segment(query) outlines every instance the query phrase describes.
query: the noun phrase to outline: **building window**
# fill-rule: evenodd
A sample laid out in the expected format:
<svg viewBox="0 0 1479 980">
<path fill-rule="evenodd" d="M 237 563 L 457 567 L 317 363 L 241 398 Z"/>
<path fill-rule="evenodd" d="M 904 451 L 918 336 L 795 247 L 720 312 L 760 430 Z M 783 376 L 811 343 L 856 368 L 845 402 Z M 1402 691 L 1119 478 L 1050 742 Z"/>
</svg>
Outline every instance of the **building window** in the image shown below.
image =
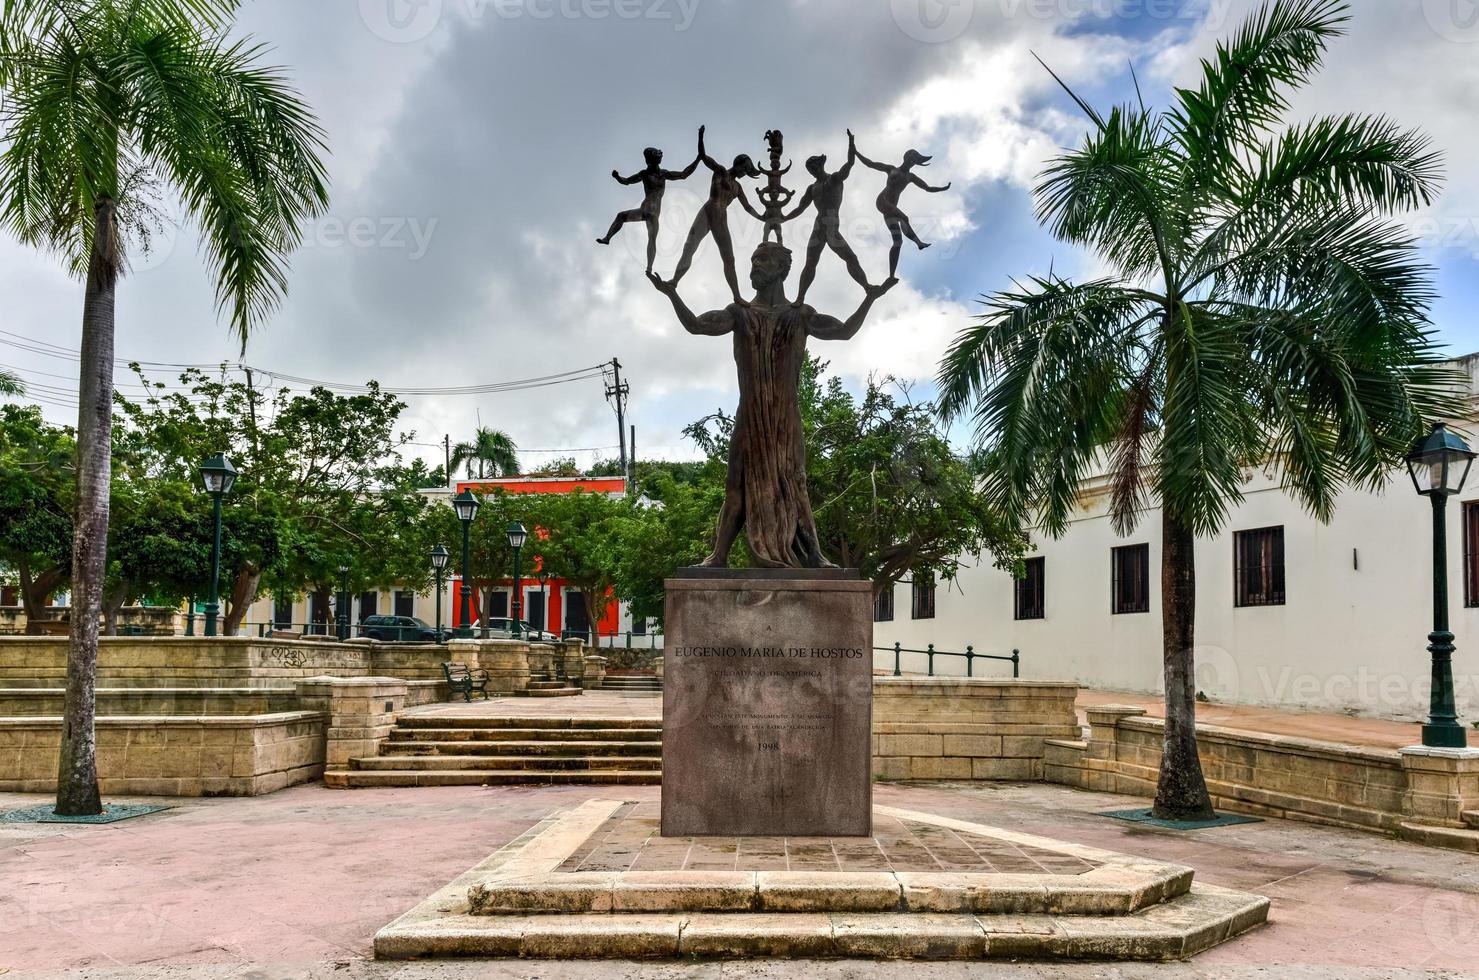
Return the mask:
<svg viewBox="0 0 1479 980">
<path fill-rule="evenodd" d="M 1235 585 L 1235 607 L 1285 604 L 1284 531 L 1282 525 L 1234 532 Z"/>
<path fill-rule="evenodd" d="M 377 614 L 378 608 L 378 592 L 362 592 L 359 601 L 359 606 L 360 620 L 363 621 L 366 617 Z"/>
<path fill-rule="evenodd" d="M 1466 607 L 1479 607 L 1479 500 L 1463 503 L 1463 540 L 1464 602 Z"/>
<path fill-rule="evenodd" d="M 912 580 L 912 594 L 911 619 L 931 619 L 935 617 L 935 585 L 933 573 L 916 573 Z"/>
<path fill-rule="evenodd" d="M 1024 577 L 1015 580 L 1014 620 L 1045 619 L 1044 606 L 1044 585 L 1045 557 L 1040 556 L 1026 559 L 1026 571 Z"/>
<path fill-rule="evenodd" d="M 273 628 L 280 630 L 290 630 L 292 626 L 293 608 L 293 602 L 291 597 L 275 597 L 273 607 Z"/>
<path fill-rule="evenodd" d="M 393 614 L 397 616 L 408 617 L 414 616 L 414 605 L 415 593 L 411 591 L 399 590 L 394 593 L 393 605 L 394 609 Z"/>
<path fill-rule="evenodd" d="M 1112 613 L 1117 614 L 1149 612 L 1149 544 L 1138 544 L 1112 548 Z"/>
<path fill-rule="evenodd" d="M 645 636 L 647 632 L 647 622 L 645 617 L 633 617 L 631 625 L 631 633 L 636 636 Z"/>
<path fill-rule="evenodd" d="M 894 620 L 894 592 L 893 583 L 890 583 L 881 590 L 875 598 L 874 603 L 873 618 L 875 622 L 890 622 Z"/>
</svg>

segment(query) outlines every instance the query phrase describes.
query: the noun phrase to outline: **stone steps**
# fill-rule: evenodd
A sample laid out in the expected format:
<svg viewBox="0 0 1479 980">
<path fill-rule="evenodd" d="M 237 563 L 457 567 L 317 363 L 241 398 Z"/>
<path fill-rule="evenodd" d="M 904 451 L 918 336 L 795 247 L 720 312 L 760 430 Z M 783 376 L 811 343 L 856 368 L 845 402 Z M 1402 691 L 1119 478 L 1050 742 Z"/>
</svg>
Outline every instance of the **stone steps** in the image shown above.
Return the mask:
<svg viewBox="0 0 1479 980">
<path fill-rule="evenodd" d="M 1479 830 L 1479 810 L 1463 811 L 1461 816 L 1466 825 L 1472 829 Z"/>
<path fill-rule="evenodd" d="M 660 732 L 662 722 L 654 718 L 598 717 L 554 717 L 532 716 L 463 717 L 429 713 L 414 713 L 400 716 L 396 723 L 399 730 L 431 728 L 484 729 L 521 729 L 574 730 L 609 728 L 614 729 L 645 729 Z"/>
<path fill-rule="evenodd" d="M 625 819 L 649 820 L 618 800 L 593 799 L 556 813 L 446 885 L 375 935 L 376 958 L 475 957 L 576 958 L 811 958 L 1079 960 L 1167 961 L 1188 958 L 1265 922 L 1270 904 L 1265 897 L 1196 883 L 1190 868 L 917 812 L 879 807 L 875 819 L 896 820 L 889 833 L 934 833 L 934 827 L 986 838 L 987 851 L 1033 853 L 1042 872 L 950 871 L 936 861 L 909 857 L 895 849 L 895 860 L 929 870 L 787 870 L 779 838 L 750 838 L 759 870 L 679 870 L 702 839 L 680 839 L 667 846 L 638 832 L 610 846 L 608 834 L 622 834 Z M 629 851 L 642 840 L 648 862 L 640 871 L 631 865 Z M 765 870 L 766 854 L 774 854 L 775 870 Z M 1071 864 L 1092 865 L 1089 871 L 1068 871 Z M 589 861 L 607 870 L 579 870 Z M 911 831 L 897 820 L 925 826 Z"/>
<path fill-rule="evenodd" d="M 490 741 L 567 741 L 573 738 L 601 741 L 660 741 L 661 731 L 655 728 L 597 728 L 575 729 L 566 728 L 552 729 L 519 727 L 503 729 L 480 727 L 458 727 L 454 728 L 395 728 L 390 737 L 397 742 L 412 741 Z"/>
<path fill-rule="evenodd" d="M 596 740 L 532 741 L 489 741 L 466 739 L 440 741 L 388 739 L 382 746 L 381 753 L 406 756 L 439 755 L 520 755 L 531 756 L 554 755 L 649 755 L 660 758 L 661 742 L 625 740 L 605 741 Z"/>
<path fill-rule="evenodd" d="M 521 692 L 521 696 L 534 698 L 579 696 L 583 693 L 583 689 L 578 687 L 559 687 L 546 689 L 531 689 Z"/>
<path fill-rule="evenodd" d="M 618 784 L 661 784 L 661 729 L 654 720 L 625 718 L 458 717 L 440 714 L 403 714 L 380 747 L 377 755 L 350 759 L 348 769 L 325 772 L 325 784 L 332 787 L 581 783 Z"/>
<path fill-rule="evenodd" d="M 661 785 L 661 773 L 657 771 L 607 770 L 580 770 L 558 771 L 534 770 L 403 770 L 371 771 L 353 770 L 325 772 L 325 785 L 334 788 L 362 788 L 385 787 L 537 784 Z"/>
<path fill-rule="evenodd" d="M 352 760 L 352 767 L 361 771 L 389 771 L 398 769 L 424 771 L 445 770 L 548 771 L 610 770 L 657 771 L 661 768 L 661 756 L 598 756 L 584 755 L 534 756 L 428 755 L 383 755 Z"/>
</svg>

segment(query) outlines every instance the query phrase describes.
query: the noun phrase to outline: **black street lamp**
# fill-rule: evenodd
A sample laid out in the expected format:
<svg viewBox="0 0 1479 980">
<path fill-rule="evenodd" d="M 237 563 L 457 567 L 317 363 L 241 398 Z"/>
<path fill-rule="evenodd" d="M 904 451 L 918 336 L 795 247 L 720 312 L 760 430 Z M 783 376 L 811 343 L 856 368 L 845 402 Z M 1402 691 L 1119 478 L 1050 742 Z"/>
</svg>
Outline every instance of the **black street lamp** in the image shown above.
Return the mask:
<svg viewBox="0 0 1479 980">
<path fill-rule="evenodd" d="M 543 631 L 548 632 L 549 616 L 549 595 L 547 582 L 551 576 L 541 556 L 540 566 L 535 574 L 540 585 L 542 600 L 542 610 L 541 615 L 542 621 L 538 628 Z"/>
<path fill-rule="evenodd" d="M 342 564 L 338 568 L 342 590 L 342 601 L 337 612 L 338 639 L 342 641 L 347 639 L 349 635 L 349 619 L 351 611 L 351 602 L 348 579 L 349 566 Z"/>
<path fill-rule="evenodd" d="M 1446 499 L 1459 492 L 1476 455 L 1462 439 L 1447 430 L 1445 423 L 1437 422 L 1427 436 L 1417 442 L 1406 457 L 1407 468 L 1418 493 L 1431 498 L 1433 511 L 1433 631 L 1428 635 L 1432 674 L 1429 720 L 1422 728 L 1422 745 L 1432 747 L 1467 747 L 1466 731 L 1457 722 L 1452 668 L 1453 634 L 1449 629 L 1446 551 Z"/>
<path fill-rule="evenodd" d="M 448 562 L 450 554 L 447 548 L 439 543 L 430 551 L 430 560 L 435 573 L 436 591 L 435 607 L 436 611 L 436 642 L 443 643 L 442 618 L 442 604 L 443 572 Z"/>
<path fill-rule="evenodd" d="M 471 627 L 472 587 L 470 577 L 470 528 L 480 507 L 480 503 L 476 496 L 466 489 L 453 497 L 452 502 L 458 519 L 462 524 L 463 534 L 461 601 L 460 624 L 455 634 L 461 638 L 470 638 L 474 635 Z"/>
<path fill-rule="evenodd" d="M 213 497 L 213 539 L 209 596 L 205 614 L 205 636 L 216 636 L 220 609 L 219 590 L 222 511 L 222 498 L 231 491 L 237 477 L 237 471 L 229 459 L 220 453 L 204 461 L 200 468 L 204 489 Z"/>
<path fill-rule="evenodd" d="M 522 608 L 520 584 L 521 571 L 520 566 L 520 555 L 521 549 L 527 538 L 527 529 L 516 520 L 507 527 L 507 539 L 514 552 L 513 575 L 512 628 L 513 638 L 518 639 L 522 637 Z"/>
</svg>

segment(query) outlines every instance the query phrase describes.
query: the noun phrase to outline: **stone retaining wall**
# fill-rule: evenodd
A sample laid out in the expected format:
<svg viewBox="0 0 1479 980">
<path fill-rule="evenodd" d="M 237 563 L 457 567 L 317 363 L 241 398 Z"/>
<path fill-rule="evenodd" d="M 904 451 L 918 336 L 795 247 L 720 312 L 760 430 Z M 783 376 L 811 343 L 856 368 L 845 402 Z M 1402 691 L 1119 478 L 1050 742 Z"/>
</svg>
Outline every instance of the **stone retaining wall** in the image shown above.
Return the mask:
<svg viewBox="0 0 1479 980">
<path fill-rule="evenodd" d="M 326 715 L 312 711 L 295 711 L 247 716 L 233 716 L 100 718 L 97 723 L 97 762 L 102 793 L 177 796 L 253 796 L 318 779 L 323 773 Z M 56 718 L 0 718 L 0 791 L 55 793 L 61 726 Z"/>
<path fill-rule="evenodd" d="M 1234 811 L 1297 819 L 1360 829 L 1405 833 L 1411 823 L 1450 828 L 1465 828 L 1464 812 L 1479 809 L 1479 750 L 1423 748 L 1385 750 L 1197 725 L 1199 756 L 1215 806 Z M 1081 788 L 1133 795 L 1154 796 L 1165 729 L 1162 720 L 1144 717 L 1143 708 L 1110 705 L 1088 709 L 1091 738 L 1050 740 L 1045 748 L 1044 779 Z"/>
<path fill-rule="evenodd" d="M 883 780 L 928 779 L 982 779 L 1035 780 L 1042 779 L 1045 740 L 1075 737 L 1079 731 L 1075 715 L 1076 684 L 1058 682 L 930 677 L 879 677 L 874 680 L 873 717 L 874 777 Z"/>
</svg>

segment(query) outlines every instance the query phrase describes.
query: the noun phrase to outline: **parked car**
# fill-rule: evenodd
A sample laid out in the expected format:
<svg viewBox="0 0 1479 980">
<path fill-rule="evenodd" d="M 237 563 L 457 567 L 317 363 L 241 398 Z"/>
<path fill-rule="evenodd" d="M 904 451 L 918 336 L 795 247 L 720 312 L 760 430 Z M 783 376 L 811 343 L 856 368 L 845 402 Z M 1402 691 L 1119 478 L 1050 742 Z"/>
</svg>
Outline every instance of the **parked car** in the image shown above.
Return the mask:
<svg viewBox="0 0 1479 980">
<path fill-rule="evenodd" d="M 452 631 L 444 629 L 439 638 L 437 630 L 419 618 L 406 616 L 382 615 L 367 616 L 361 623 L 359 631 L 362 637 L 385 641 L 400 642 L 432 642 L 449 639 Z"/>
<path fill-rule="evenodd" d="M 488 622 L 488 630 L 490 637 L 505 638 L 512 638 L 514 634 L 513 629 L 513 620 L 509 618 L 493 617 Z M 526 620 L 521 621 L 523 638 L 535 641 L 556 641 L 560 638 L 552 633 L 538 629 Z M 474 633 L 481 636 L 482 624 L 480 620 L 475 620 L 473 626 Z"/>
</svg>

